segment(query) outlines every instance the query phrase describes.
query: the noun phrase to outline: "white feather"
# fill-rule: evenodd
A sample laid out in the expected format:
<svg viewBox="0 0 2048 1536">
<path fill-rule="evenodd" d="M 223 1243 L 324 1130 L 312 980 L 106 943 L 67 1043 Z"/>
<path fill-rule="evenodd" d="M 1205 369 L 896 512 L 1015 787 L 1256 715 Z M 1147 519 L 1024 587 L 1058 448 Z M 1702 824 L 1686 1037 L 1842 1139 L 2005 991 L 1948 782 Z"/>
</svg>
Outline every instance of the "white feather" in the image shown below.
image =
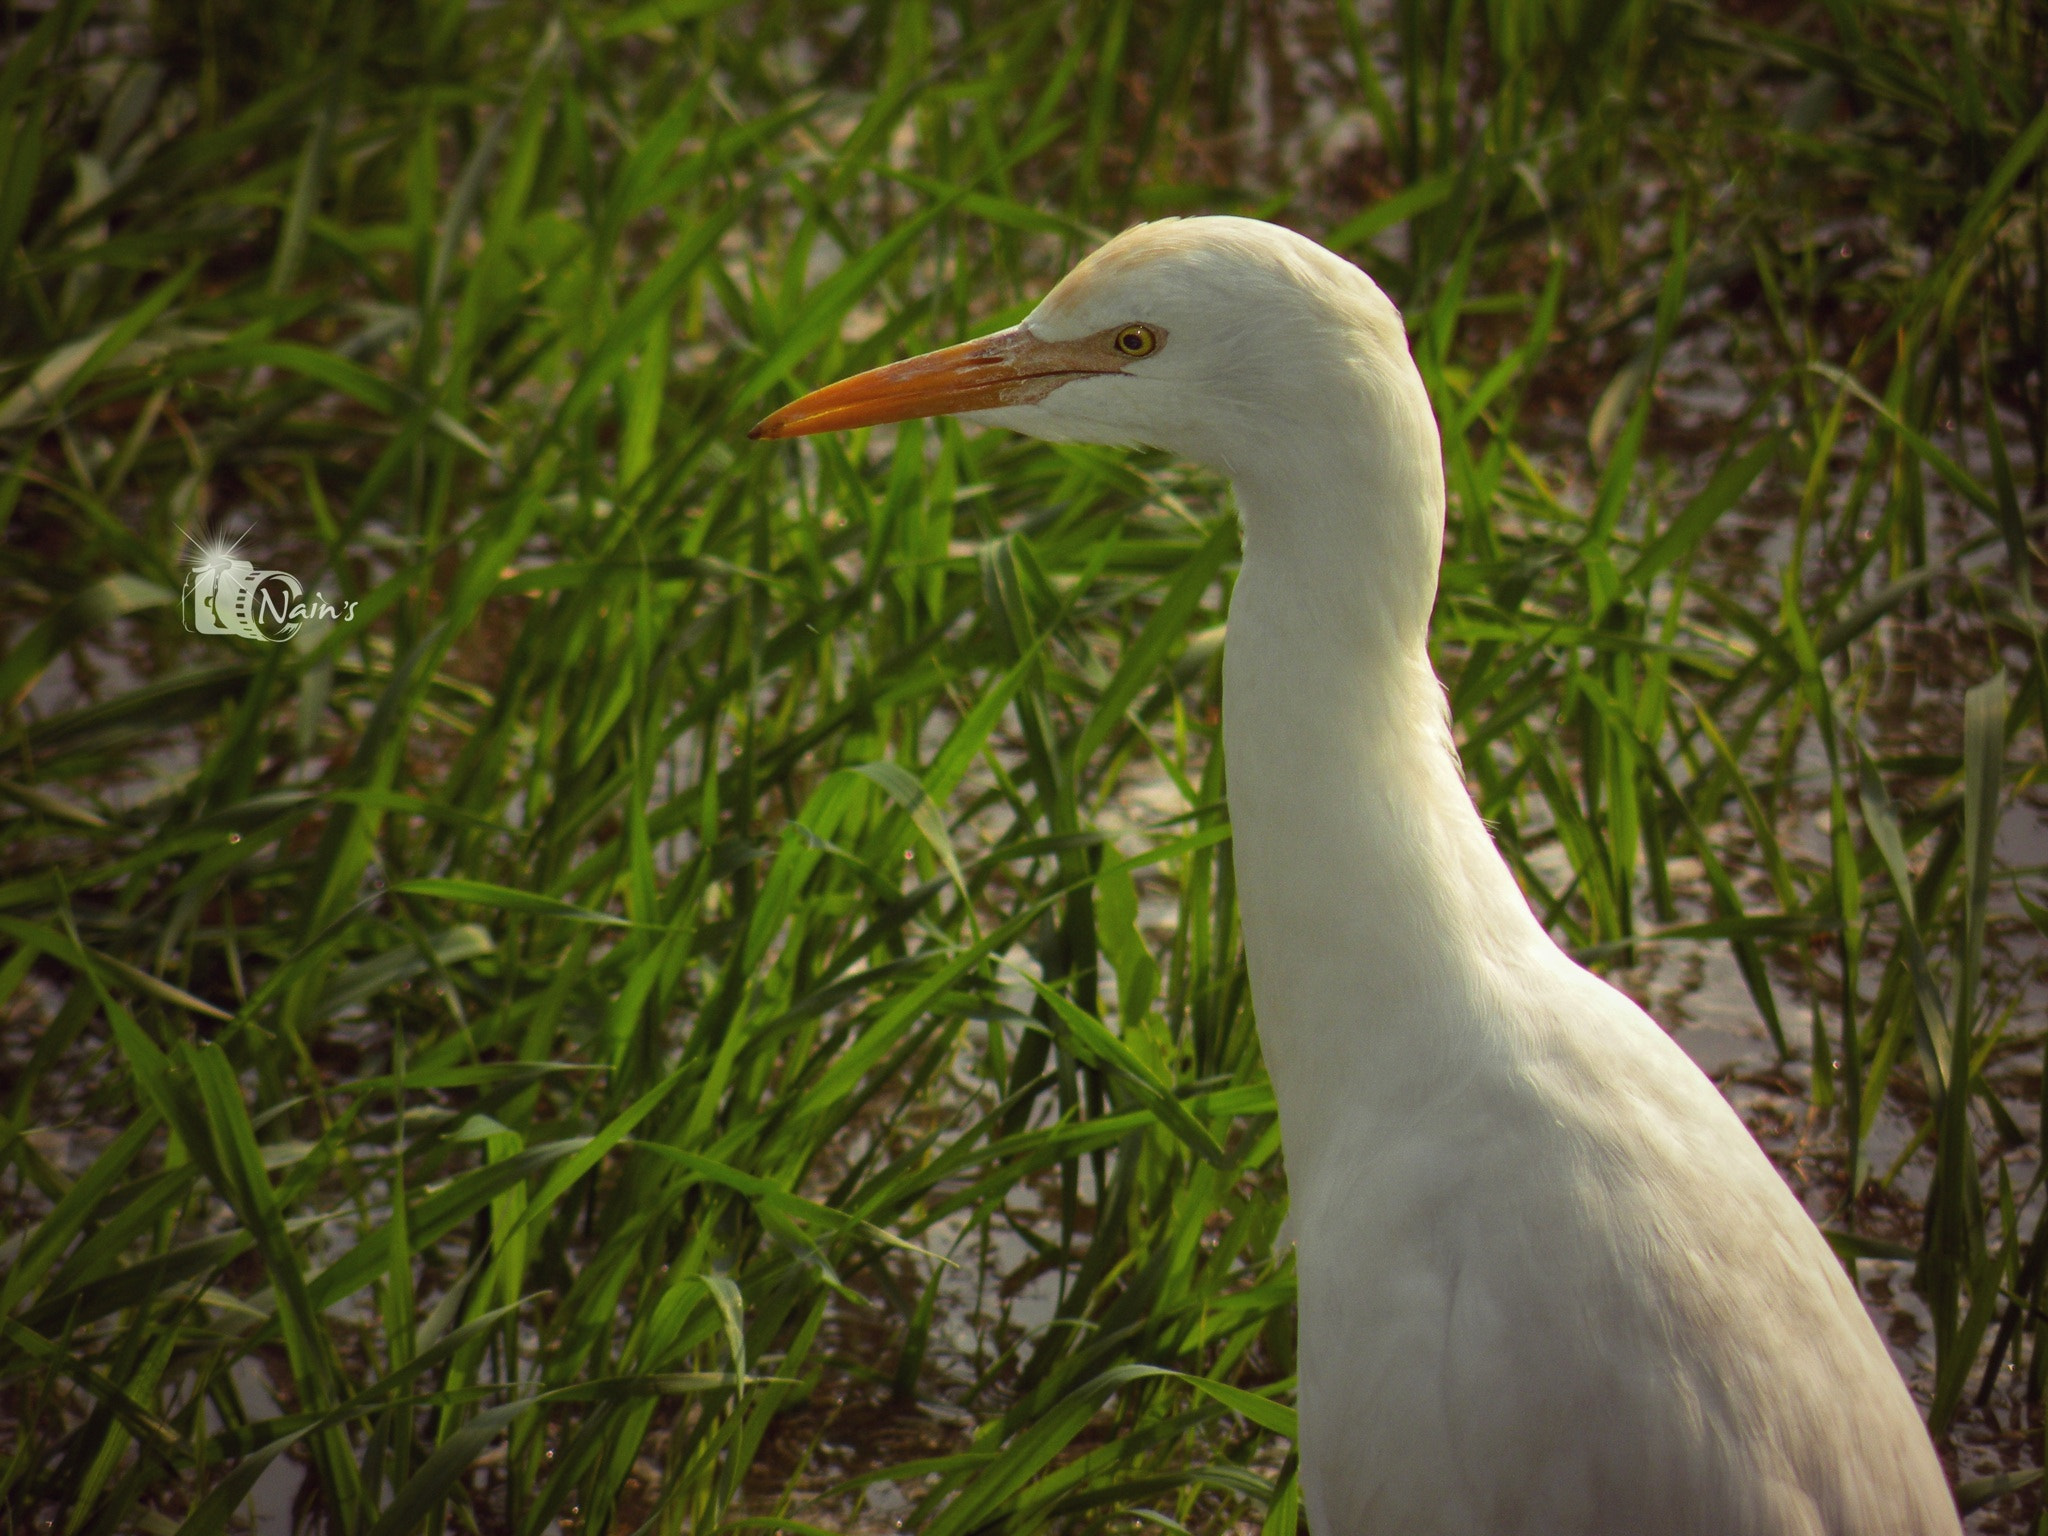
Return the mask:
<svg viewBox="0 0 2048 1536">
<path fill-rule="evenodd" d="M 1960 1529 L 1943 1476 L 1907 1390 L 1829 1248 L 1720 1094 L 1646 1014 L 1562 954 L 1534 918 L 1468 798 L 1425 647 L 1445 515 L 1439 437 L 1396 310 L 1362 272 L 1300 236 L 1252 220 L 1194 219 L 1138 227 L 1083 262 L 1024 324 L 1049 341 L 1146 321 L 1168 338 L 1153 357 L 979 418 L 1045 437 L 1156 445 L 1218 467 L 1233 479 L 1248 543 L 1228 625 L 1224 739 L 1238 881 L 1260 1034 L 1281 1109 L 1299 1279 L 1303 1491 L 1316 1536 L 1620 1536 L 1932 1536 Z"/>
</svg>

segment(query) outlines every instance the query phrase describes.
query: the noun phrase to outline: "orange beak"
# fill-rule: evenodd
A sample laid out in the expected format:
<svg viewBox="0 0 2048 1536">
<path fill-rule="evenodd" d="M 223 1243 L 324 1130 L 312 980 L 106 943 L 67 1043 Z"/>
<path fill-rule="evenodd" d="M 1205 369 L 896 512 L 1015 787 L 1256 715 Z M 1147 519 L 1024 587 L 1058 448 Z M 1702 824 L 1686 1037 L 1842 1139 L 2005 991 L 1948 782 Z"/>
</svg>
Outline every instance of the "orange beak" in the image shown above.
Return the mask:
<svg viewBox="0 0 2048 1536">
<path fill-rule="evenodd" d="M 1121 372 L 1117 355 L 1097 336 L 1062 342 L 1044 341 L 1020 327 L 864 372 L 816 391 L 774 412 L 749 431 L 750 439 L 778 439 L 1035 402 L 1075 377 Z"/>
</svg>

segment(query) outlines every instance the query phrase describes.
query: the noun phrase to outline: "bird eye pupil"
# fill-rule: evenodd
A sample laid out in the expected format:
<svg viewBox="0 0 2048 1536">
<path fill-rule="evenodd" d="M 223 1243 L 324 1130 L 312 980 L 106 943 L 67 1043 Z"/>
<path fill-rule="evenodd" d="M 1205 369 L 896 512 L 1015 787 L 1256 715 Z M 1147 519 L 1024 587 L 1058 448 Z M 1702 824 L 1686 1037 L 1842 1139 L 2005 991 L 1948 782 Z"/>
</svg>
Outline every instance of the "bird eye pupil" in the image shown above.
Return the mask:
<svg viewBox="0 0 2048 1536">
<path fill-rule="evenodd" d="M 1125 329 L 1117 336 L 1117 346 L 1123 353 L 1133 356 L 1142 356 L 1147 354 L 1154 348 L 1151 334 L 1142 327 L 1133 326 Z"/>
</svg>

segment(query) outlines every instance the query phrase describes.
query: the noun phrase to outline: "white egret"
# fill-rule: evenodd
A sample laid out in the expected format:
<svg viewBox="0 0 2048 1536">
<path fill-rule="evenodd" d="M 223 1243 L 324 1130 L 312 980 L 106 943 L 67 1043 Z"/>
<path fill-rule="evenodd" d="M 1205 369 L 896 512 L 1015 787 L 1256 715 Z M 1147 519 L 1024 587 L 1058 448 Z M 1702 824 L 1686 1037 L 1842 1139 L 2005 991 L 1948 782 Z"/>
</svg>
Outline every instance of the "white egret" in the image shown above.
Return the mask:
<svg viewBox="0 0 2048 1536">
<path fill-rule="evenodd" d="M 1954 1536 L 1960 1525 L 1936 1456 L 1895 1365 L 1823 1238 L 1715 1087 L 1644 1012 L 1563 954 L 1533 915 L 1468 796 L 1426 642 L 1445 524 L 1440 440 L 1397 310 L 1365 274 L 1311 241 L 1270 224 L 1220 216 L 1140 225 L 1089 256 L 1016 328 L 833 384 L 773 414 L 753 434 L 771 439 L 948 413 L 1050 439 L 1154 446 L 1219 469 L 1233 482 L 1246 544 L 1225 649 L 1224 735 L 1237 877 L 1259 1031 L 1281 1113 L 1298 1269 L 1302 1488 L 1315 1536 L 1681 1536 Z"/>
</svg>

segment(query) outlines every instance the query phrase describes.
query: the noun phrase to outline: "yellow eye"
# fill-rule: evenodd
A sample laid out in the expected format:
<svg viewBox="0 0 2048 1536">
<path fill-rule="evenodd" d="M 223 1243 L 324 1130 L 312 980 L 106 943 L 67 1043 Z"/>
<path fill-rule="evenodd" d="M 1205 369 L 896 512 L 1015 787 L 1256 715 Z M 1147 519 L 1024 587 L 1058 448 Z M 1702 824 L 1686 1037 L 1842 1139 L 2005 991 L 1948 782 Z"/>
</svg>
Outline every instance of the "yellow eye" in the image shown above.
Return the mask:
<svg viewBox="0 0 2048 1536">
<path fill-rule="evenodd" d="M 1125 357 L 1139 358 L 1151 354 L 1157 347 L 1157 337 L 1149 327 L 1134 324 L 1120 329 L 1114 339 L 1114 347 Z"/>
</svg>

